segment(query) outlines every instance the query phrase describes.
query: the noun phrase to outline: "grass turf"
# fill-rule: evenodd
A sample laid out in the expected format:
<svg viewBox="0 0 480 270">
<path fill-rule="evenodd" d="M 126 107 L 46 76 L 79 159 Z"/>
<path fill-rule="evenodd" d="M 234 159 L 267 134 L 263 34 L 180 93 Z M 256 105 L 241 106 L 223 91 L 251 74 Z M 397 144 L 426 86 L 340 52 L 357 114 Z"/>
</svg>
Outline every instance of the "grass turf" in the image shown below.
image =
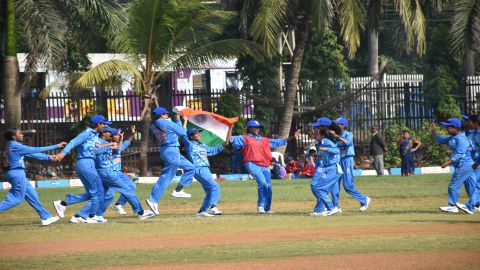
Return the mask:
<svg viewBox="0 0 480 270">
<path fill-rule="evenodd" d="M 147 241 L 151 238 L 169 239 L 173 242 L 189 235 L 224 235 L 252 233 L 262 234 L 299 232 L 306 231 L 338 230 L 338 236 L 322 239 L 271 239 L 239 242 L 211 243 L 165 247 L 129 248 L 101 250 L 92 249 L 72 254 L 55 255 L 49 254 L 14 257 L 0 257 L 0 269 L 64 269 L 112 266 L 131 266 L 196 263 L 239 262 L 305 256 L 384 252 L 443 252 L 453 250 L 480 251 L 480 235 L 468 231 L 454 230 L 466 224 L 480 224 L 480 215 L 445 214 L 438 211 L 438 206 L 446 205 L 449 175 L 420 175 L 411 177 L 357 177 L 357 186 L 360 191 L 373 199 L 367 213 L 358 213 L 358 203 L 342 191 L 340 201 L 343 213 L 330 217 L 308 217 L 315 203 L 307 180 L 273 181 L 274 198 L 273 203 L 274 216 L 259 216 L 255 214 L 256 186 L 253 181 L 219 183 L 223 191 L 220 206 L 226 215 L 210 218 L 196 218 L 194 214 L 201 203 L 204 194 L 199 184 L 195 182 L 186 190 L 194 195 L 191 199 L 172 198 L 167 193 L 160 203 L 161 215 L 140 223 L 131 213 L 130 207 L 126 206 L 129 216 L 119 216 L 110 209 L 105 216 L 110 220 L 107 224 L 68 224 L 68 217 L 76 212 L 81 205 L 68 206 L 66 219 L 47 227 L 40 227 L 38 215 L 25 203 L 0 215 L 0 243 L 5 249 L 10 245 L 56 243 L 63 241 L 108 241 L 131 236 L 131 241 Z M 438 226 L 451 226 L 452 234 L 436 233 L 383 235 L 374 233 L 376 228 L 412 226 L 416 228 L 429 225 Z M 55 188 L 51 189 L 38 189 L 41 200 L 49 210 L 55 213 L 51 201 L 64 198 L 65 193 L 81 193 L 83 188 Z M 152 185 L 139 185 L 137 193 L 145 206 L 144 200 L 148 195 Z M 363 228 L 370 228 L 360 235 L 342 236 L 341 231 L 357 230 L 361 232 Z M 4 197 L 6 191 L 0 191 L 0 196 Z M 173 186 L 166 192 L 171 193 Z"/>
</svg>

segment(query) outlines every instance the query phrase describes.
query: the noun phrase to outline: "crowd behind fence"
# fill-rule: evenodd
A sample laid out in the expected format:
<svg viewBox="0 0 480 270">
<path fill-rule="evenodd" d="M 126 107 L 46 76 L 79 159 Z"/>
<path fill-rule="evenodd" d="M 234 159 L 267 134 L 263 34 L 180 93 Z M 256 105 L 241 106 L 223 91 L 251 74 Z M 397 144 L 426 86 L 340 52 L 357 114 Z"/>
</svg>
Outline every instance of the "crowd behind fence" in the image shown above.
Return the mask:
<svg viewBox="0 0 480 270">
<path fill-rule="evenodd" d="M 357 153 L 367 155 L 370 135 L 369 128 L 374 125 L 383 128 L 392 123 L 401 123 L 413 129 L 419 128 L 426 121 L 434 121 L 434 111 L 428 99 L 424 93 L 422 75 L 386 75 L 382 81 L 375 81 L 368 85 L 370 77 L 351 78 L 351 91 L 362 90 L 350 99 L 337 105 L 339 114 L 349 120 L 351 129 L 355 135 L 355 142 Z M 143 106 L 143 97 L 133 91 L 120 92 L 110 91 L 84 92 L 80 95 L 70 95 L 64 92 L 54 92 L 44 99 L 28 93 L 22 96 L 22 129 L 36 130 L 35 136 L 30 136 L 28 143 L 36 145 L 46 145 L 72 138 L 75 134 L 75 128 L 85 116 L 97 113 L 103 113 L 118 126 L 125 128 L 133 124 L 139 125 Z M 217 110 L 218 100 L 225 91 L 224 89 L 202 89 L 180 90 L 163 89 L 158 95 L 162 105 L 170 109 L 174 106 L 182 106 L 213 112 Z M 465 81 L 465 96 L 460 101 L 463 113 L 477 112 L 479 108 L 480 82 L 480 77 L 468 77 Z M 295 116 L 292 122 L 292 128 L 300 127 L 305 130 L 304 135 L 290 151 L 301 152 L 303 148 L 311 143 L 313 139 L 308 136 L 309 124 L 305 118 Z M 239 102 L 242 108 L 241 117 L 248 119 L 254 118 L 255 102 L 242 92 L 238 92 Z M 138 158 L 134 158 L 139 152 L 139 143 L 137 142 L 130 148 L 125 159 L 127 166 L 136 167 Z M 149 150 L 149 163 L 153 165 L 158 162 L 158 148 L 152 143 Z M 280 115 L 271 120 L 271 134 L 278 134 Z M 297 96 L 301 100 L 307 100 L 300 89 Z M 319 117 L 322 113 L 314 116 Z"/>
</svg>

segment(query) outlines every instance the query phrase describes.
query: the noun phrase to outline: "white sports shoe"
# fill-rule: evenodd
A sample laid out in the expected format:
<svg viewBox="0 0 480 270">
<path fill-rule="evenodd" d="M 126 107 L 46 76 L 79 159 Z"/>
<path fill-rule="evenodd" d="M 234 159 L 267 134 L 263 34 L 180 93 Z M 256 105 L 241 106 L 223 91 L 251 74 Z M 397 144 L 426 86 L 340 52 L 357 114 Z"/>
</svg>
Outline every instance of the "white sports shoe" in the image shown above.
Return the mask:
<svg viewBox="0 0 480 270">
<path fill-rule="evenodd" d="M 342 209 L 340 208 L 338 208 L 339 212 L 337 213 L 342 213 Z"/>
<path fill-rule="evenodd" d="M 116 205 L 116 204 L 111 207 L 111 208 L 119 214 L 121 215 L 125 215 L 127 214 L 122 205 L 118 204 L 120 205 Z"/>
<path fill-rule="evenodd" d="M 308 214 L 311 216 L 315 216 L 313 217 L 322 216 L 327 216 L 327 212 L 326 210 L 322 212 L 314 212 Z"/>
<path fill-rule="evenodd" d="M 59 217 L 62 218 L 66 217 L 65 216 L 64 214 L 66 209 L 66 206 L 61 205 L 61 201 L 59 200 L 55 201 L 54 200 L 53 204 Z"/>
<path fill-rule="evenodd" d="M 459 211 L 457 207 L 455 206 L 449 206 L 451 205 L 447 206 L 441 207 L 439 208 L 441 211 L 453 213 L 458 213 Z"/>
<path fill-rule="evenodd" d="M 327 216 L 329 216 L 339 213 L 339 208 L 336 207 L 332 209 L 333 210 L 327 211 Z"/>
<path fill-rule="evenodd" d="M 86 223 L 86 220 L 84 218 L 80 217 L 78 217 L 72 216 L 69 221 L 69 222 L 74 223 Z"/>
<path fill-rule="evenodd" d="M 41 225 L 43 226 L 47 226 L 53 223 L 58 221 L 60 218 L 57 216 L 53 216 L 55 217 L 51 217 L 44 220 L 41 220 Z"/>
<path fill-rule="evenodd" d="M 271 210 L 269 210 L 264 212 L 267 214 L 274 214 L 275 212 Z"/>
<path fill-rule="evenodd" d="M 148 205 L 155 215 L 159 215 L 158 204 L 153 202 L 148 199 L 146 201 L 147 205 Z"/>
<path fill-rule="evenodd" d="M 145 211 L 144 211 L 143 215 L 138 215 L 138 219 L 142 221 L 155 216 L 155 213 L 153 211 L 147 210 Z"/>
<path fill-rule="evenodd" d="M 86 223 L 92 224 L 101 223 L 106 223 L 107 221 L 107 219 L 106 219 L 101 216 L 95 216 L 91 218 L 89 218 L 91 217 L 87 218 Z"/>
<path fill-rule="evenodd" d="M 174 191 L 171 194 L 171 196 L 179 198 L 191 198 L 191 194 L 189 194 L 185 192 L 182 190 L 178 192 L 176 190 L 172 190 Z"/>
<path fill-rule="evenodd" d="M 224 213 L 216 207 L 213 207 L 211 208 L 207 211 L 208 214 L 215 215 L 221 215 Z"/>
<path fill-rule="evenodd" d="M 480 207 L 474 207 L 474 211 L 472 212 L 476 213 L 480 213 Z"/>
<path fill-rule="evenodd" d="M 467 206 L 463 204 L 457 202 L 456 205 L 458 208 L 466 213 L 471 214 L 473 214 L 473 211 L 469 210 Z"/>
<path fill-rule="evenodd" d="M 361 206 L 359 210 L 361 212 L 362 212 L 366 211 L 371 201 L 372 200 L 368 197 L 366 197 L 366 201 L 365 205 Z"/>
<path fill-rule="evenodd" d="M 211 217 L 215 216 L 204 211 L 203 211 L 199 213 L 196 213 L 196 216 L 199 217 Z"/>
<path fill-rule="evenodd" d="M 262 207 L 258 206 L 257 209 L 257 213 L 260 214 L 265 214 L 266 212 L 264 208 L 265 207 Z"/>
</svg>

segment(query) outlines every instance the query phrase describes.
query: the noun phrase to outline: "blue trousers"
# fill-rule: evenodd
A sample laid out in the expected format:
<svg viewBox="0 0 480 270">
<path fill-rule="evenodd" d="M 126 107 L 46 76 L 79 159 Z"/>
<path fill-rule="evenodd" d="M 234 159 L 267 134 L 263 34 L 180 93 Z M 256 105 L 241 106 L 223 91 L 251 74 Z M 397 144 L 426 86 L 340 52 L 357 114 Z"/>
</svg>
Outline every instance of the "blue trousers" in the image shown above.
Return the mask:
<svg viewBox="0 0 480 270">
<path fill-rule="evenodd" d="M 51 213 L 46 210 L 40 201 L 37 193 L 30 183 L 28 181 L 26 177 L 25 172 L 23 169 L 8 170 L 5 176 L 7 181 L 11 184 L 12 187 L 7 194 L 5 199 L 0 204 L 0 212 L 3 212 L 20 204 L 25 200 L 30 204 L 39 215 L 42 220 L 52 217 Z"/>
<path fill-rule="evenodd" d="M 258 193 L 258 199 L 257 204 L 259 207 L 263 207 L 267 211 L 271 210 L 272 195 L 271 174 L 269 166 L 263 167 L 252 162 L 245 162 L 245 166 L 250 174 L 253 176 L 257 183 Z"/>
<path fill-rule="evenodd" d="M 133 190 L 137 189 L 136 188 L 136 186 L 133 180 L 128 176 L 123 173 L 122 174 L 119 180 L 123 181 L 126 184 Z M 115 204 L 125 205 L 127 202 L 127 200 L 125 196 L 121 194 L 120 195 L 120 196 L 116 203 Z M 108 196 L 108 197 L 112 196 L 112 200 L 113 200 L 115 189 L 111 188 L 105 195 L 105 200 L 110 199 L 106 197 Z"/>
<path fill-rule="evenodd" d="M 360 202 L 361 206 L 366 204 L 366 196 L 360 193 L 355 186 L 355 182 L 353 174 L 354 166 L 354 157 L 345 157 L 340 160 L 340 165 L 343 171 L 343 175 L 339 179 L 338 184 L 335 185 L 332 191 L 332 201 L 335 207 L 339 207 L 340 186 L 340 182 L 343 182 L 343 186 L 345 191 L 356 200 Z"/>
<path fill-rule="evenodd" d="M 331 210 L 335 207 L 328 195 L 329 192 L 330 194 L 337 184 L 338 186 L 338 180 L 341 175 L 338 171 L 337 164 L 324 168 L 317 168 L 311 182 L 311 188 L 312 192 L 316 198 L 317 202 L 314 208 L 314 212 L 323 212 L 327 207 L 327 210 Z"/>
<path fill-rule="evenodd" d="M 461 187 L 465 182 L 467 193 L 470 193 L 469 197 L 473 196 L 475 192 L 476 181 L 474 172 L 471 166 L 474 163 L 463 163 L 460 167 L 456 168 L 451 178 L 448 188 L 448 205 L 455 205 L 457 202 L 460 195 Z"/>
<path fill-rule="evenodd" d="M 474 171 L 475 180 L 476 180 L 475 190 L 472 195 L 471 195 L 469 200 L 466 204 L 467 207 L 472 211 L 475 206 L 479 206 L 480 204 L 480 167 Z"/>
<path fill-rule="evenodd" d="M 196 167 L 194 176 L 197 180 L 202 186 L 206 194 L 206 195 L 200 208 L 200 212 L 208 210 L 212 206 L 216 206 L 220 197 L 220 187 L 218 183 L 214 180 L 209 167 Z"/>
<path fill-rule="evenodd" d="M 103 203 L 104 197 L 104 190 L 102 182 L 99 176 L 95 167 L 95 163 L 93 159 L 87 158 L 77 160 L 77 173 L 87 193 L 77 195 L 73 194 L 66 194 L 66 201 L 68 205 L 82 202 L 87 201 L 89 202 L 77 212 L 78 215 L 86 219 L 90 215 L 95 215 L 100 207 Z"/>
<path fill-rule="evenodd" d="M 151 192 L 150 197 L 150 201 L 156 203 L 160 200 L 168 186 L 173 179 L 178 168 L 182 168 L 184 172 L 180 182 L 184 182 L 188 179 L 192 179 L 194 172 L 194 165 L 183 156 L 181 155 L 178 147 L 165 147 L 160 147 L 160 156 L 164 164 L 163 168 L 158 180 L 154 185 Z"/>
<path fill-rule="evenodd" d="M 120 179 L 124 176 L 126 177 L 122 172 L 109 169 L 99 169 L 98 172 L 102 180 L 104 189 L 106 194 L 108 193 L 110 189 L 114 189 L 124 196 L 128 202 L 132 205 L 133 211 L 135 214 L 143 210 L 143 209 L 139 200 L 135 192 L 125 181 Z M 103 216 L 106 209 L 112 201 L 114 196 L 111 196 L 103 201 L 102 205 L 99 209 L 96 214 L 98 216 Z"/>
</svg>

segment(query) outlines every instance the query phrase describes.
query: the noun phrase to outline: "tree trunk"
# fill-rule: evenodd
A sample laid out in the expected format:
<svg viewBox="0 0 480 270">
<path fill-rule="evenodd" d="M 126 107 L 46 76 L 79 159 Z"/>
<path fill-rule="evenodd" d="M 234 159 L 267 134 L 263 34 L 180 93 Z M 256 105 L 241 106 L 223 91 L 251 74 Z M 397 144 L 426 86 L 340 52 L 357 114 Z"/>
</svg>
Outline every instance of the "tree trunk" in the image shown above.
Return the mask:
<svg viewBox="0 0 480 270">
<path fill-rule="evenodd" d="M 140 176 L 149 176 L 148 165 L 148 153 L 149 149 L 150 133 L 151 111 L 149 103 L 148 102 L 147 108 L 145 112 L 145 114 L 142 120 L 142 135 L 140 149 Z"/>
<path fill-rule="evenodd" d="M 468 49 L 465 51 L 464 60 L 464 73 L 465 79 L 469 76 L 475 76 L 475 53 L 472 49 Z"/>
<path fill-rule="evenodd" d="M 21 94 L 18 90 L 17 82 L 18 78 L 18 63 L 16 55 L 16 32 L 15 10 L 13 0 L 6 0 L 6 23 L 5 57 L 3 60 L 3 73 L 1 77 L 2 83 L 2 87 L 4 91 L 4 100 L 5 124 L 6 128 L 20 128 L 21 118 Z"/>
<path fill-rule="evenodd" d="M 287 89 L 285 98 L 284 107 L 282 118 L 280 123 L 279 132 L 279 136 L 283 138 L 288 137 L 291 129 L 292 120 L 296 94 L 298 86 L 299 77 L 301 69 L 305 48 L 308 37 L 310 25 L 310 20 L 309 16 L 305 15 L 302 20 L 299 26 L 297 31 L 298 35 L 297 42 L 293 54 L 289 71 L 289 75 L 287 83 Z M 285 148 L 278 150 L 281 152 L 285 151 Z"/>
<path fill-rule="evenodd" d="M 6 56 L 4 60 L 3 75 L 3 83 L 2 88 L 5 89 L 4 94 L 4 100 L 5 126 L 7 129 L 14 128 L 20 128 L 21 118 L 21 95 L 17 88 L 18 71 L 18 67 L 17 58 L 12 56 Z"/>
<path fill-rule="evenodd" d="M 370 76 L 374 76 L 378 71 L 378 31 L 372 27 L 369 27 L 368 30 L 368 75 Z"/>
</svg>

